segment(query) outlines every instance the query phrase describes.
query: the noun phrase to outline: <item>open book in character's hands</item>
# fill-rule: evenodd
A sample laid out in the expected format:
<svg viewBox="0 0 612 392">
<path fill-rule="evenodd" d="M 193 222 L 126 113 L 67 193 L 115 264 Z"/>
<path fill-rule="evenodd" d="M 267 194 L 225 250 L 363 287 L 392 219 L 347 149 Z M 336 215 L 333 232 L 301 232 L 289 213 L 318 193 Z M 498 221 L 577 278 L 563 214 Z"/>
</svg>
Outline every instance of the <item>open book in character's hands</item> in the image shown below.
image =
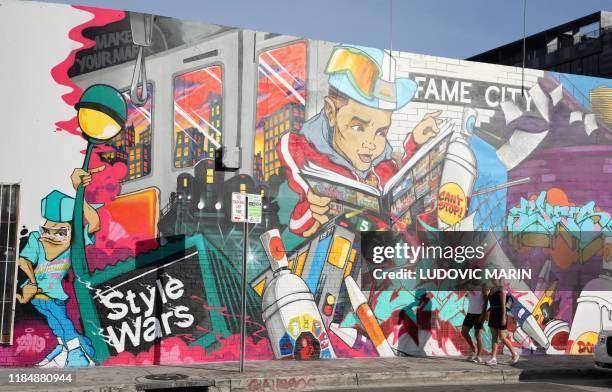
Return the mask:
<svg viewBox="0 0 612 392">
<path fill-rule="evenodd" d="M 436 173 L 439 179 L 448 141 L 453 130 L 453 124 L 448 120 L 441 124 L 438 134 L 420 147 L 415 153 L 387 182 L 381 189 L 334 172 L 309 161 L 301 170 L 300 174 L 308 183 L 311 189 L 318 195 L 327 197 L 350 208 L 361 210 L 367 210 L 387 219 L 390 213 L 397 216 L 399 212 L 404 213 L 402 205 L 409 206 L 416 199 L 429 193 L 431 180 L 431 173 Z"/>
</svg>

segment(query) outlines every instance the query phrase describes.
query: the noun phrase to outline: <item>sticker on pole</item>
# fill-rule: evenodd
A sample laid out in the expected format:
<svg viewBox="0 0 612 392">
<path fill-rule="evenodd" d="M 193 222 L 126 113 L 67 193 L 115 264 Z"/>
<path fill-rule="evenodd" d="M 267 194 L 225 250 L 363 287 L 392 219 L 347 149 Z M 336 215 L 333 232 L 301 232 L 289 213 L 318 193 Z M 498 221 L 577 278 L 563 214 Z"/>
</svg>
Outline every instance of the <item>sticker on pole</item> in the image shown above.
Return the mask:
<svg viewBox="0 0 612 392">
<path fill-rule="evenodd" d="M 247 194 L 248 203 L 247 208 L 247 223 L 261 223 L 262 217 L 262 199 L 261 195 L 253 194 Z"/>
<path fill-rule="evenodd" d="M 262 196 L 255 194 L 246 194 L 237 192 L 233 192 L 232 197 L 231 218 L 232 222 L 260 223 L 262 216 Z"/>
</svg>

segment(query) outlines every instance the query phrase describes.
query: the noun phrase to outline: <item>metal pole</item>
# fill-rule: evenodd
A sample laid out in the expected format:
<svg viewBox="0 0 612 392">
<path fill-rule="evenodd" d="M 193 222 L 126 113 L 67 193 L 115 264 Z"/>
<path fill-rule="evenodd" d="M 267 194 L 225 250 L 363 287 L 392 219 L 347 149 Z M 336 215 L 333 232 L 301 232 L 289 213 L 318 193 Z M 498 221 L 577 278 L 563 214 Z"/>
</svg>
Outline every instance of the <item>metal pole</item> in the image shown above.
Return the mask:
<svg viewBox="0 0 612 392">
<path fill-rule="evenodd" d="M 242 261 L 242 273 L 241 296 L 241 308 L 240 331 L 240 359 L 239 372 L 244 372 L 245 350 L 246 319 L 246 287 L 247 281 L 246 277 L 247 273 L 247 262 L 248 240 L 248 196 L 246 196 L 245 217 L 243 224 L 243 238 Z"/>
<path fill-rule="evenodd" d="M 389 41 L 390 39 L 389 46 L 389 50 L 390 56 L 392 56 L 393 46 L 393 0 L 390 0 L 390 4 L 389 25 Z M 392 68 L 392 61 L 390 61 L 389 64 L 389 75 L 391 75 L 392 71 L 391 66 Z"/>
<path fill-rule="evenodd" d="M 5 270 L 5 275 L 3 283 L 2 306 L 2 318 L 0 322 L 0 343 L 5 343 L 3 342 L 4 330 L 4 314 L 6 286 L 6 273 L 8 269 L 8 260 L 9 262 L 8 253 L 9 249 L 10 229 L 10 213 L 11 211 L 10 200 L 12 188 L 9 184 L 9 201 L 7 209 L 9 216 L 7 220 L 7 229 L 8 233 L 7 236 L 6 251 L 4 255 L 2 255 L 2 263 L 6 265 Z M 4 220 L 2 216 L 2 198 L 4 185 L 0 184 L 0 223 Z"/>
<path fill-rule="evenodd" d="M 526 14 L 527 0 L 523 0 L 523 31 L 522 54 L 522 85 L 521 92 L 524 97 L 524 89 L 525 91 L 524 82 L 524 77 L 526 61 Z"/>
<path fill-rule="evenodd" d="M 390 52 L 392 52 L 393 48 L 393 0 L 390 0 L 390 4 L 389 23 L 389 30 L 390 48 Z"/>
<path fill-rule="evenodd" d="M 392 58 L 393 46 L 393 0 L 389 0 L 389 53 Z M 389 230 L 393 232 L 393 219 L 391 215 L 389 215 Z M 389 77 L 391 77 L 392 73 L 392 66 L 393 62 L 389 60 Z"/>
</svg>

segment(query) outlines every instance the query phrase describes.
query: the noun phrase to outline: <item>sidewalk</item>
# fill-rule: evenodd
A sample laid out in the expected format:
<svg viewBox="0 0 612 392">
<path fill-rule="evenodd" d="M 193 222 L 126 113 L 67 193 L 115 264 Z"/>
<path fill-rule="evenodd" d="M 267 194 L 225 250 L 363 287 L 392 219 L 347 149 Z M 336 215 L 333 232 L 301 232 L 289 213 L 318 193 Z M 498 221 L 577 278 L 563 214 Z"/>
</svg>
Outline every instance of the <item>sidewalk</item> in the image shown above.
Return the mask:
<svg viewBox="0 0 612 392">
<path fill-rule="evenodd" d="M 202 387 L 194 390 L 211 391 L 254 391 L 318 390 L 340 388 L 362 388 L 365 392 L 374 387 L 480 383 L 513 383 L 523 380 L 586 377 L 612 377 L 594 368 L 592 356 L 534 356 L 522 358 L 516 366 L 512 367 L 504 364 L 507 358 L 501 356 L 497 367 L 493 368 L 450 357 L 341 359 L 320 361 L 247 361 L 245 373 L 239 374 L 237 362 L 228 362 L 174 366 L 100 367 L 72 370 L 72 383 L 9 383 L 11 374 L 26 373 L 69 374 L 68 370 L 60 369 L 53 371 L 37 369 L 0 369 L 0 390 L 4 392 L 15 391 L 122 391 L 153 390 L 186 387 Z"/>
</svg>

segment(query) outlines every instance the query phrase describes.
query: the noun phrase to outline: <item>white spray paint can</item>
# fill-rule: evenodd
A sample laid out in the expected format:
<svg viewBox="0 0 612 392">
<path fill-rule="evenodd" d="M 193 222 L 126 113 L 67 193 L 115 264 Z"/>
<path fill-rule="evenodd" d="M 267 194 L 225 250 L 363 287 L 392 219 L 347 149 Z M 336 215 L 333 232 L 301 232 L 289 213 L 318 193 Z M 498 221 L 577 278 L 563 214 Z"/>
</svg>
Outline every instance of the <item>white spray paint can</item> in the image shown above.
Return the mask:
<svg viewBox="0 0 612 392">
<path fill-rule="evenodd" d="M 274 354 L 276 359 L 300 359 L 304 360 L 324 358 L 335 358 L 335 354 L 313 296 L 305 282 L 289 270 L 285 250 L 278 230 L 274 229 L 261 234 L 260 239 L 268 257 L 274 274 L 272 279 L 266 286 L 262 299 L 262 315 Z"/>
<path fill-rule="evenodd" d="M 451 138 L 447 150 L 438 193 L 438 229 L 445 229 L 460 222 L 467 214 L 469 202 L 477 175 L 476 158 L 469 144 L 469 136 L 473 133 L 477 119 L 477 110 L 470 108 L 464 108 L 461 131 L 455 131 Z"/>
</svg>

